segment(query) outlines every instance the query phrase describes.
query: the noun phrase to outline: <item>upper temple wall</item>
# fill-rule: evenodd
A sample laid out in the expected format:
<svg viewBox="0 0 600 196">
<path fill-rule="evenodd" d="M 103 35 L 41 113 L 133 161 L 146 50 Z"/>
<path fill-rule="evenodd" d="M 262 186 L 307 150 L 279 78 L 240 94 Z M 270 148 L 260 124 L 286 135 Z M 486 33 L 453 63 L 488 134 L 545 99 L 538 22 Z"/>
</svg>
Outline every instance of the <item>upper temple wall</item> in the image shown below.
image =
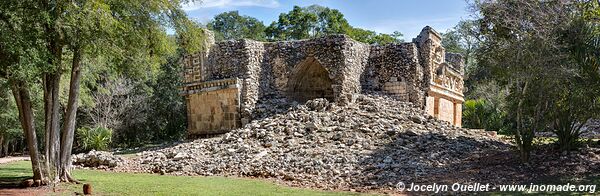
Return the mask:
<svg viewBox="0 0 600 196">
<path fill-rule="evenodd" d="M 305 40 L 274 42 L 261 42 L 245 39 L 209 43 L 204 52 L 186 56 L 183 60 L 185 69 L 184 82 L 189 85 L 201 82 L 234 78 L 239 80 L 241 111 L 243 117 L 250 117 L 255 105 L 261 98 L 278 97 L 297 98 L 293 91 L 298 91 L 310 98 L 321 95 L 332 98 L 335 102 L 345 102 L 352 99 L 352 95 L 357 93 L 377 91 L 396 97 L 401 100 L 409 101 L 420 107 L 424 107 L 427 90 L 431 84 L 435 82 L 439 72 L 447 69 L 451 73 L 458 72 L 462 83 L 463 64 L 461 55 L 446 53 L 441 44 L 441 36 L 430 27 L 425 27 L 418 37 L 407 43 L 379 45 L 370 45 L 356 41 L 344 35 L 332 35 Z M 314 89 L 315 93 L 302 93 L 308 89 Z M 316 80 L 311 83 L 302 83 L 306 80 Z M 440 65 L 448 65 L 441 70 Z M 317 86 L 327 84 L 327 88 Z"/>
<path fill-rule="evenodd" d="M 333 101 L 347 101 L 350 95 L 361 91 L 360 76 L 368 58 L 370 45 L 355 41 L 344 35 L 332 35 L 320 38 L 305 40 L 278 42 L 260 42 L 246 39 L 225 41 L 212 44 L 208 53 L 201 53 L 185 56 L 184 63 L 186 70 L 196 74 L 200 70 L 200 77 L 186 77 L 191 74 L 185 73 L 185 83 L 190 84 L 208 81 L 235 78 L 240 80 L 240 93 L 242 116 L 250 116 L 255 104 L 263 97 L 289 97 L 293 88 L 289 81 L 299 82 L 297 74 L 306 74 L 301 71 L 306 63 L 310 61 L 322 68 L 327 80 L 331 80 L 330 88 L 332 89 Z"/>
<path fill-rule="evenodd" d="M 378 91 L 385 92 L 402 100 L 412 102 L 418 105 L 423 104 L 422 100 L 424 95 L 421 90 L 422 74 L 422 69 L 419 63 L 417 47 L 414 43 L 403 43 L 399 44 L 389 44 L 381 46 L 375 45 L 371 46 L 371 50 L 368 62 L 362 75 L 361 80 L 364 91 Z"/>
</svg>

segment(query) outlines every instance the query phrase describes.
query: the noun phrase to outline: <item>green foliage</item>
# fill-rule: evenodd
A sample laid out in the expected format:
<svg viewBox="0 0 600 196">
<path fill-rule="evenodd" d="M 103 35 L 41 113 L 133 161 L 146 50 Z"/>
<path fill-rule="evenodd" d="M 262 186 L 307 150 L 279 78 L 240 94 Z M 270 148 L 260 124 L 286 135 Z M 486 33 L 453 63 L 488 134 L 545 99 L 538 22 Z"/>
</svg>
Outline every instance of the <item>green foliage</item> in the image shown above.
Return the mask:
<svg viewBox="0 0 600 196">
<path fill-rule="evenodd" d="M 208 28 L 216 32 L 215 37 L 217 41 L 224 40 L 235 39 L 239 39 L 246 38 L 259 41 L 266 41 L 266 36 L 265 31 L 266 27 L 262 22 L 255 18 L 247 16 L 243 16 L 239 15 L 238 11 L 229 11 L 231 12 L 226 12 L 216 15 L 212 21 L 208 24 Z"/>
<path fill-rule="evenodd" d="M 467 100 L 464 102 L 463 115 L 463 127 L 470 128 L 479 129 L 484 128 L 483 124 L 483 120 L 485 117 L 486 112 L 485 109 L 485 101 L 480 99 L 478 100 Z"/>
<path fill-rule="evenodd" d="M 6 136 L 4 138 L 13 138 L 21 135 L 20 123 L 18 118 L 19 114 L 14 100 L 11 95 L 11 92 L 6 81 L 0 78 L 0 112 L 1 110 L 0 117 L 0 135 Z"/>
<path fill-rule="evenodd" d="M 166 63 L 161 66 L 161 72 L 158 76 L 156 81 L 150 85 L 154 94 L 149 98 L 148 103 L 151 107 L 151 113 L 146 123 L 150 129 L 145 131 L 153 133 L 153 137 L 156 141 L 157 139 L 168 140 L 181 139 L 185 134 L 187 129 L 186 108 L 184 103 L 184 97 L 180 95 L 179 87 L 183 84 L 182 79 L 179 74 L 182 72 L 182 67 L 178 60 L 183 56 L 170 57 L 167 63 Z"/>
<path fill-rule="evenodd" d="M 147 143 L 182 139 L 186 132 L 186 112 L 184 102 L 184 98 L 180 96 L 178 88 L 182 83 L 179 73 L 181 72 L 182 66 L 179 62 L 180 56 L 175 56 L 168 59 L 168 63 L 161 65 L 161 71 L 158 76 L 153 80 L 148 81 L 144 84 L 149 90 L 148 94 L 140 94 L 134 104 L 128 105 L 123 112 L 126 112 L 129 120 L 122 125 L 116 128 L 117 132 L 115 139 L 118 144 L 128 146 L 137 146 Z"/>
<path fill-rule="evenodd" d="M 277 22 L 273 22 L 267 29 L 267 34 L 270 39 L 277 40 L 294 40 L 305 39 L 315 37 L 321 32 L 316 32 L 317 28 L 317 23 L 319 19 L 317 14 L 313 12 L 308 11 L 306 8 L 302 8 L 298 6 L 294 6 L 292 11 L 288 13 L 284 13 L 280 14 Z M 333 22 L 339 22 L 337 21 L 330 21 Z"/>
<path fill-rule="evenodd" d="M 376 44 L 381 45 L 389 43 L 399 43 L 405 41 L 402 39 L 403 35 L 403 34 L 397 31 L 390 35 L 391 34 L 379 34 L 373 31 L 361 29 L 362 28 L 351 28 L 347 33 L 350 37 L 358 41 L 371 44 Z"/>
<path fill-rule="evenodd" d="M 504 112 L 490 102 L 488 102 L 483 99 L 478 99 L 476 100 L 469 100 L 465 101 L 463 111 L 463 126 L 467 128 L 479 129 L 483 129 L 491 131 L 503 131 Z"/>
<path fill-rule="evenodd" d="M 77 129 L 77 133 L 78 141 L 82 150 L 86 151 L 93 150 L 108 150 L 112 142 L 113 131 L 110 129 L 102 127 L 95 127 L 93 128 L 84 127 Z"/>
<path fill-rule="evenodd" d="M 20 144 L 16 146 L 19 149 L 24 149 L 26 145 L 22 142 L 25 138 L 21 126 L 19 116 L 19 112 L 7 80 L 0 78 L 0 136 L 5 144 L 10 143 L 14 144 L 15 143 Z M 34 88 L 32 91 L 32 102 L 36 120 L 37 120 L 35 126 L 39 127 L 43 126 L 43 120 L 42 122 L 43 114 L 42 94 L 38 88 Z M 40 136 L 44 133 L 38 128 L 37 136 Z M 37 85 L 33 85 L 33 87 L 39 87 Z"/>
<path fill-rule="evenodd" d="M 464 78 L 465 96 L 470 97 L 476 86 L 481 83 L 486 83 L 490 76 L 488 69 L 483 66 L 479 66 L 476 58 L 475 57 L 477 51 L 481 43 L 480 38 L 479 25 L 477 20 L 461 20 L 457 25 L 450 29 L 445 33 L 442 34 L 442 44 L 447 52 L 457 53 L 462 55 L 465 63 L 465 74 Z"/>
<path fill-rule="evenodd" d="M 552 105 L 553 109 L 551 113 L 552 130 L 558 137 L 558 145 L 561 150 L 572 150 L 578 147 L 578 139 L 581 133 L 582 126 L 591 118 L 600 118 L 600 103 L 598 99 L 600 98 L 600 52 L 600 24 L 596 22 L 586 22 L 586 12 L 582 12 L 582 17 L 572 22 L 569 29 L 563 35 L 567 46 L 566 53 L 568 54 L 567 61 L 572 67 L 571 71 L 577 73 L 559 83 L 556 88 L 564 89 L 566 91 L 557 92 L 555 100 Z"/>
<path fill-rule="evenodd" d="M 39 39 L 43 34 L 41 21 L 45 21 L 46 17 L 35 11 L 28 10 L 31 7 L 35 7 L 38 2 L 29 0 L 5 0 L 0 5 L 0 35 L 0 71 L 0 78 L 5 78 L 10 82 L 16 80 L 34 82 L 38 74 L 49 68 L 44 60 L 48 54 L 45 49 L 47 46 Z"/>
<path fill-rule="evenodd" d="M 507 114 L 506 102 L 507 90 L 503 88 L 493 81 L 481 81 L 475 84 L 473 89 L 466 95 L 467 100 L 463 106 L 463 126 L 469 128 L 476 128 L 480 129 L 482 128 L 488 130 L 497 131 L 502 134 L 506 134 L 507 127 L 505 125 L 505 121 Z"/>
<path fill-rule="evenodd" d="M 278 20 L 273 22 L 267 27 L 260 21 L 252 17 L 239 15 L 238 11 L 225 12 L 216 16 L 207 26 L 216 33 L 216 40 L 222 40 L 246 38 L 261 41 L 273 41 L 306 39 L 320 37 L 325 35 L 340 34 L 345 34 L 358 41 L 373 44 L 382 44 L 403 42 L 402 33 L 397 31 L 391 34 L 385 34 L 353 27 L 348 22 L 340 11 L 317 5 L 312 5 L 305 7 L 295 6 L 290 12 L 280 14 Z"/>
<path fill-rule="evenodd" d="M 373 44 L 382 44 L 403 42 L 401 33 L 396 31 L 392 34 L 382 34 L 371 31 L 353 27 L 347 21 L 339 10 L 329 8 L 316 5 L 305 7 L 294 6 L 293 10 L 287 13 L 283 13 L 279 15 L 279 19 L 268 26 L 265 31 L 268 39 L 276 41 L 279 40 L 293 40 L 313 38 L 333 34 L 345 34 L 358 41 Z"/>
<path fill-rule="evenodd" d="M 513 1 L 504 0 L 500 1 L 486 1 L 476 2 L 476 6 L 482 16 L 478 21 L 481 42 L 475 53 L 478 62 L 497 84 L 508 91 L 505 103 L 505 111 L 509 111 L 505 118 L 505 126 L 514 137 L 521 153 L 521 157 L 525 162 L 532 147 L 532 141 L 536 131 L 552 131 L 558 135 L 559 148 L 567 151 L 576 147 L 581 127 L 591 118 L 597 118 L 600 75 L 599 69 L 600 55 L 600 34 L 598 21 L 590 19 L 590 10 L 598 9 L 597 3 L 586 1 L 566 3 L 562 1 L 543 1 L 523 0 Z"/>
<path fill-rule="evenodd" d="M 600 1 L 588 0 L 584 0 L 579 3 L 580 8 L 582 11 L 582 17 L 584 20 L 591 21 L 600 21 Z"/>
</svg>

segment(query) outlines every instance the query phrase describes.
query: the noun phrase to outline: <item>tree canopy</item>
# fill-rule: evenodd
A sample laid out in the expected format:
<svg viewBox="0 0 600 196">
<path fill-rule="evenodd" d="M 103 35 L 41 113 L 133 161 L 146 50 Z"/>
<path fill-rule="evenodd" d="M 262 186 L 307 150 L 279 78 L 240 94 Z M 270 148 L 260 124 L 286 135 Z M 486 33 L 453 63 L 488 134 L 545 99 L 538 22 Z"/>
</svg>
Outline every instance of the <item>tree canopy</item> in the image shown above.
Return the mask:
<svg viewBox="0 0 600 196">
<path fill-rule="evenodd" d="M 243 16 L 239 15 L 238 11 L 229 11 L 231 12 L 226 12 L 216 15 L 212 21 L 208 24 L 208 28 L 216 32 L 215 36 L 216 40 L 224 40 L 246 38 L 255 40 L 260 41 L 266 41 L 266 36 L 265 31 L 266 27 L 262 22 L 255 18 L 247 16 Z"/>
<path fill-rule="evenodd" d="M 313 5 L 305 7 L 295 6 L 292 10 L 287 13 L 281 13 L 276 21 L 265 27 L 263 23 L 257 19 L 252 17 L 239 15 L 238 11 L 225 12 L 218 15 L 207 25 L 210 29 L 215 31 L 217 40 L 238 39 L 246 38 L 261 41 L 280 41 L 306 39 L 320 37 L 325 35 L 340 34 L 345 34 L 358 41 L 373 44 L 382 44 L 403 42 L 402 33 L 397 31 L 391 34 L 385 34 L 359 28 L 352 27 L 339 10 L 329 8 L 317 5 Z"/>
</svg>

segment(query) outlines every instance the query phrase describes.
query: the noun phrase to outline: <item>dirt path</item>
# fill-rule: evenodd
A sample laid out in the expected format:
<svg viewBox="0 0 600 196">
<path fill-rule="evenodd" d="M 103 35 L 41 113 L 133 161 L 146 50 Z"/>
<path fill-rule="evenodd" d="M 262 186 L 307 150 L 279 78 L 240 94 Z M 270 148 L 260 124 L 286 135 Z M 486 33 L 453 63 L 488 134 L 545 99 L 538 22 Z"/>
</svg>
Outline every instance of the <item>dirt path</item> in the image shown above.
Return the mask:
<svg viewBox="0 0 600 196">
<path fill-rule="evenodd" d="M 0 158 L 0 164 L 3 164 L 15 161 L 20 161 L 25 160 L 29 161 L 30 160 L 28 156 L 11 157 L 10 156 L 8 157 L 4 157 Z"/>
</svg>

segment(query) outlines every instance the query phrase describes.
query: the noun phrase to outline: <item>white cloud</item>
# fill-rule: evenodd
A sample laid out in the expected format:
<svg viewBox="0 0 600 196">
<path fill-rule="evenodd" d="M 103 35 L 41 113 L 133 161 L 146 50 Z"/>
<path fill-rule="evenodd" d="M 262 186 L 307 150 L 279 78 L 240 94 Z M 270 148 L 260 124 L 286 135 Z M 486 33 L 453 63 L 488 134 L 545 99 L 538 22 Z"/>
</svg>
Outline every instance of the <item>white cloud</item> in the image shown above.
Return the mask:
<svg viewBox="0 0 600 196">
<path fill-rule="evenodd" d="M 218 8 L 239 7 L 260 7 L 273 8 L 281 6 L 278 0 L 202 0 L 198 1 L 199 0 L 185 4 L 181 5 L 185 11 L 191 11 L 203 8 Z"/>
</svg>

